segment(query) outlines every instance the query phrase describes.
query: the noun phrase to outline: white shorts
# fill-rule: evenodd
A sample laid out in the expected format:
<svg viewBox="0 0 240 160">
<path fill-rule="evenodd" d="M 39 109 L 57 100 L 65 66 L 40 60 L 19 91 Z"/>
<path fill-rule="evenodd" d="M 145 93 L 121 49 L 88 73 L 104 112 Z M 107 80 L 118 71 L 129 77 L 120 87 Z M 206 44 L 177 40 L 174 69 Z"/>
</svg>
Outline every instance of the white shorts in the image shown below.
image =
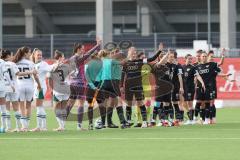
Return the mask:
<svg viewBox="0 0 240 160">
<path fill-rule="evenodd" d="M 9 102 L 17 102 L 19 100 L 19 96 L 18 92 L 7 92 L 6 95 L 6 101 Z"/>
<path fill-rule="evenodd" d="M 0 91 L 0 98 L 5 98 L 6 92 L 4 91 Z"/>
<path fill-rule="evenodd" d="M 47 88 L 42 88 L 42 91 L 39 91 L 39 90 L 35 88 L 34 93 L 34 99 L 44 99 L 47 91 Z M 40 93 L 41 92 L 43 93 Z"/>
<path fill-rule="evenodd" d="M 53 98 L 55 99 L 52 99 L 56 102 L 67 101 L 69 99 L 70 95 L 68 94 L 59 94 L 55 93 L 54 95 L 53 93 Z"/>
<path fill-rule="evenodd" d="M 28 86 L 19 86 L 18 90 L 19 92 L 19 101 L 27 101 L 29 102 L 33 100 L 34 88 L 34 87 L 30 85 Z"/>
</svg>

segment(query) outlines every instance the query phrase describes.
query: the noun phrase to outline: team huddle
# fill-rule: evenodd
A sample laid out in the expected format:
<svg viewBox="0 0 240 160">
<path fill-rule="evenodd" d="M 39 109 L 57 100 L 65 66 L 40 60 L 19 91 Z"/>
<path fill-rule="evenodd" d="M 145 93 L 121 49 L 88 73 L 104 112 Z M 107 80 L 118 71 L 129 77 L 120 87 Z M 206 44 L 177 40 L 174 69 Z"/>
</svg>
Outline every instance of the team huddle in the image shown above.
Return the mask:
<svg viewBox="0 0 240 160">
<path fill-rule="evenodd" d="M 57 50 L 55 52 L 53 64 L 49 64 L 43 60 L 42 50 L 35 48 L 32 52 L 30 48 L 25 46 L 18 49 L 14 56 L 8 49 L 1 49 L 0 70 L 0 98 L 1 128 L 9 132 L 25 132 L 30 131 L 34 132 L 47 131 L 47 121 L 44 103 L 47 88 L 51 88 L 54 105 L 54 111 L 58 125 L 54 131 L 64 131 L 67 120 L 75 103 L 77 102 L 77 130 L 83 130 L 84 105 L 87 104 L 88 129 L 119 128 L 119 126 L 114 124 L 112 120 L 114 109 L 116 109 L 121 128 L 139 127 L 144 128 L 156 126 L 169 126 L 192 125 L 198 123 L 206 125 L 216 123 L 216 108 L 213 101 L 217 98 L 216 76 L 220 76 L 227 79 L 229 75 L 222 73 L 220 67 L 223 63 L 224 57 L 223 53 L 220 63 L 213 62 L 214 54 L 211 50 L 208 54 L 202 50 L 198 50 L 196 54 L 196 59 L 194 63 L 192 54 L 185 55 L 184 64 L 178 62 L 177 52 L 173 50 L 165 50 L 161 42 L 155 54 L 151 57 L 147 58 L 144 52 L 138 52 L 135 47 L 130 46 L 122 50 L 116 47 L 111 49 L 101 49 L 101 40 L 97 39 L 96 44 L 93 48 L 86 52 L 83 44 L 79 43 L 75 43 L 73 49 L 73 55 L 69 58 L 65 58 L 63 53 Z M 28 128 L 32 111 L 32 103 L 33 99 L 36 104 L 37 126 L 33 129 Z M 100 117 L 95 123 L 93 122 L 94 116 L 94 108 L 98 108 Z M 14 129 L 12 129 L 11 118 L 11 108 L 13 110 L 16 124 Z M 133 123 L 133 109 L 136 109 L 136 124 Z M 193 105 L 194 98 L 196 102 L 195 108 Z M 183 116 L 185 111 L 187 116 Z"/>
</svg>

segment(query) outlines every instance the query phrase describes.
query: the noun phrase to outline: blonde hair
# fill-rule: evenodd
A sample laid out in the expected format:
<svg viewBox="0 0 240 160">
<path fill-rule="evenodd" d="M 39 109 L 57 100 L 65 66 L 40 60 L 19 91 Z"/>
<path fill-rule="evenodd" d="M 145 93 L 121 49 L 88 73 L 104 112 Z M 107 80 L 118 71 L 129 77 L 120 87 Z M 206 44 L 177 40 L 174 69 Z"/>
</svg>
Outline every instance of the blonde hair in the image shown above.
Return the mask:
<svg viewBox="0 0 240 160">
<path fill-rule="evenodd" d="M 110 53 L 108 51 L 104 50 L 100 50 L 98 53 L 98 57 L 101 58 L 103 58 L 109 56 Z"/>
<path fill-rule="evenodd" d="M 31 56 L 30 55 L 30 60 L 34 62 L 35 63 L 36 63 L 35 56 L 35 55 L 37 52 L 41 52 L 43 51 L 37 48 L 34 48 L 34 49 Z"/>
</svg>

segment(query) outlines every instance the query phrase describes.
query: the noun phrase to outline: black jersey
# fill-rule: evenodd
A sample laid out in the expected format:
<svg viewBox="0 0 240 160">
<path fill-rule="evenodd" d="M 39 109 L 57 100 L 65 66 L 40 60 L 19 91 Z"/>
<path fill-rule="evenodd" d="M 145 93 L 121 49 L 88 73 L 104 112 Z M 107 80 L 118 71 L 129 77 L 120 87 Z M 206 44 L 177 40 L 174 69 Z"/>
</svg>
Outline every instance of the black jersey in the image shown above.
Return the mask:
<svg viewBox="0 0 240 160">
<path fill-rule="evenodd" d="M 160 55 L 161 51 L 157 51 L 155 55 L 153 57 L 146 59 L 129 60 L 123 65 L 123 76 L 125 76 L 125 84 L 137 85 L 141 85 L 142 83 L 141 70 L 143 65 L 149 62 L 151 62 L 153 61 Z"/>
<path fill-rule="evenodd" d="M 219 72 L 221 72 L 220 68 L 219 68 L 215 62 L 207 62 L 209 63 L 201 64 L 197 65 L 196 68 L 199 74 L 202 78 L 206 86 L 213 86 L 213 82 Z"/>
<path fill-rule="evenodd" d="M 184 74 L 183 78 L 184 86 L 190 88 L 194 88 L 194 78 L 198 73 L 195 68 L 192 64 L 187 64 L 189 65 L 184 65 L 183 66 L 182 65 Z"/>
<path fill-rule="evenodd" d="M 169 74 L 170 74 L 169 76 L 170 80 L 176 89 L 177 88 L 180 86 L 178 76 L 179 74 L 183 74 L 183 72 L 182 68 L 180 64 L 166 63 L 166 65 L 169 69 Z"/>
</svg>

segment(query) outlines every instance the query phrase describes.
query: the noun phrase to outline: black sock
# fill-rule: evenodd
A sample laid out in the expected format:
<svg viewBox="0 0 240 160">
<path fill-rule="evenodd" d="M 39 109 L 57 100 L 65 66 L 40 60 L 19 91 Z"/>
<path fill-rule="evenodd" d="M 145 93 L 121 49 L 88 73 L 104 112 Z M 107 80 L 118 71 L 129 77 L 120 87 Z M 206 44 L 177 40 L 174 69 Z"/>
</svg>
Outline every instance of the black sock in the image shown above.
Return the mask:
<svg viewBox="0 0 240 160">
<path fill-rule="evenodd" d="M 153 109 L 153 115 L 152 119 L 155 120 L 156 120 L 156 118 L 159 113 L 159 107 L 156 107 L 156 105 Z"/>
<path fill-rule="evenodd" d="M 205 117 L 209 119 L 210 117 L 210 103 L 205 103 Z"/>
<path fill-rule="evenodd" d="M 127 106 L 126 109 L 126 117 L 127 121 L 131 121 L 132 111 L 132 107 Z"/>
<path fill-rule="evenodd" d="M 200 109 L 200 117 L 201 117 L 204 122 L 205 120 L 205 109 Z"/>
<path fill-rule="evenodd" d="M 178 104 L 173 104 L 175 112 L 175 118 L 178 120 L 182 119 L 181 118 L 181 114 L 180 109 Z"/>
<path fill-rule="evenodd" d="M 164 114 L 164 120 L 168 120 L 169 110 L 169 106 L 164 106 L 163 108 L 164 112 L 163 110 Z"/>
<path fill-rule="evenodd" d="M 107 110 L 107 122 L 108 126 L 110 124 L 112 124 L 112 119 L 113 111 L 113 107 L 108 107 Z"/>
<path fill-rule="evenodd" d="M 213 118 L 213 116 L 214 112 L 213 114 L 214 110 L 213 112 L 214 108 L 213 106 L 210 106 L 209 110 L 210 114 L 210 120 L 214 119 Z"/>
<path fill-rule="evenodd" d="M 187 112 L 187 115 L 190 121 L 190 118 L 191 120 L 190 110 Z"/>
<path fill-rule="evenodd" d="M 214 103 L 212 107 L 212 111 L 213 113 L 212 114 L 213 118 L 216 118 L 216 108 Z"/>
<path fill-rule="evenodd" d="M 123 108 L 124 107 L 120 106 L 116 108 L 119 119 L 121 124 L 125 124 L 126 121 L 125 120 L 123 109 Z"/>
<path fill-rule="evenodd" d="M 106 117 L 106 108 L 103 106 L 99 106 L 100 115 L 101 117 L 102 125 L 105 125 Z"/>
<path fill-rule="evenodd" d="M 200 109 L 201 103 L 197 102 L 195 106 L 195 117 L 198 117 L 198 115 L 200 111 Z"/>
<path fill-rule="evenodd" d="M 174 119 L 174 110 L 172 105 L 170 104 L 168 111 L 170 119 Z"/>
<path fill-rule="evenodd" d="M 192 122 L 194 115 L 194 110 L 192 109 L 190 109 L 189 114 L 189 120 L 191 120 Z"/>
<path fill-rule="evenodd" d="M 89 124 L 93 124 L 93 107 L 88 107 L 88 114 Z"/>
<path fill-rule="evenodd" d="M 165 116 L 164 108 L 163 105 L 160 105 L 159 112 L 159 120 L 164 120 Z"/>
<path fill-rule="evenodd" d="M 141 116 L 142 114 L 142 119 L 143 121 L 147 121 L 147 116 L 146 109 L 145 105 L 141 105 L 143 106 L 140 106 Z"/>
<path fill-rule="evenodd" d="M 184 119 L 184 111 L 180 111 L 180 119 L 178 120 L 183 121 Z"/>
</svg>

